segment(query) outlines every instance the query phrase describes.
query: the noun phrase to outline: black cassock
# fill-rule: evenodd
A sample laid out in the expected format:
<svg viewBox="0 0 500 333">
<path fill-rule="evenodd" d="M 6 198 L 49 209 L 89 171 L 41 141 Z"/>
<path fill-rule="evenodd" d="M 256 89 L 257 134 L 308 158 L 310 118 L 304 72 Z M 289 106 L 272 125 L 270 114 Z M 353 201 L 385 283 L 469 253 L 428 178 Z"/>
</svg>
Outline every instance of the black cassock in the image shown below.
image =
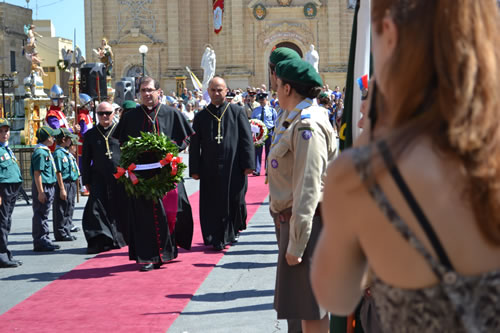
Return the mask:
<svg viewBox="0 0 500 333">
<path fill-rule="evenodd" d="M 218 134 L 218 121 L 213 115 L 220 117 L 226 108 L 227 101 L 218 108 L 212 104 L 195 115 L 193 126 L 195 133 L 191 139 L 191 144 L 189 154 L 189 174 L 200 174 L 200 221 L 205 245 L 221 246 L 233 242 L 237 233 L 246 228 L 247 213 L 245 199 L 247 188 L 247 177 L 244 173 L 245 169 L 255 169 L 254 146 L 249 122 L 243 107 L 230 103 L 227 110 L 222 116 L 220 145 L 216 138 Z"/>
<path fill-rule="evenodd" d="M 122 209 L 123 203 L 126 199 L 123 185 L 119 184 L 113 176 L 120 159 L 120 146 L 118 140 L 112 137 L 113 133 L 117 129 L 111 126 L 106 129 L 98 124 L 85 133 L 81 162 L 83 183 L 86 185 L 90 184 L 90 194 L 84 210 L 82 224 L 89 251 L 94 252 L 100 252 L 112 248 L 117 248 L 126 245 L 128 230 L 127 218 Z M 106 155 L 107 151 L 105 139 L 101 133 L 105 136 L 109 135 L 109 146 L 112 153 L 111 159 Z"/>
<path fill-rule="evenodd" d="M 184 248 L 190 248 L 191 244 L 193 222 L 191 209 L 183 182 L 177 184 L 178 196 L 178 207 L 175 234 L 170 236 L 165 211 L 161 199 L 155 201 L 138 198 L 129 198 L 129 210 L 132 228 L 129 245 L 129 256 L 131 260 L 135 260 L 139 263 L 159 263 L 171 260 L 177 257 L 177 248 L 175 237 L 179 239 L 177 243 Z M 128 141 L 130 137 L 139 137 L 141 132 L 160 132 L 164 134 L 178 145 L 181 152 L 188 146 L 190 137 L 193 133 L 192 129 L 183 115 L 178 110 L 160 103 L 158 106 L 151 110 L 142 105 L 124 114 L 118 126 L 119 127 L 115 134 L 121 143 Z M 179 233 L 178 229 L 187 227 L 188 233 Z M 155 118 L 156 111 L 160 108 Z M 152 161 L 144 161 L 145 164 Z"/>
</svg>

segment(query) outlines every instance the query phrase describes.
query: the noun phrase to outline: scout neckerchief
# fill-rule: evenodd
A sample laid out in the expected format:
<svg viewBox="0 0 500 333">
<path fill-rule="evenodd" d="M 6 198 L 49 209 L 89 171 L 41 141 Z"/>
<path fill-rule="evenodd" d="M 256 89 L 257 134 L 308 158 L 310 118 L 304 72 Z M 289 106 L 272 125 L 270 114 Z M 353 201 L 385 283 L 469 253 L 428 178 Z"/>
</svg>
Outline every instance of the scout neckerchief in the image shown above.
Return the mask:
<svg viewBox="0 0 500 333">
<path fill-rule="evenodd" d="M 62 150 L 68 159 L 69 157 L 70 164 L 72 168 L 73 172 L 77 173 L 78 176 L 80 176 L 80 172 L 78 166 L 76 162 L 76 158 L 64 147 L 57 145 L 55 151 L 60 150 Z"/>
<path fill-rule="evenodd" d="M 295 107 L 288 115 L 288 116 L 279 129 L 273 136 L 272 143 L 270 149 L 271 150 L 272 150 L 274 146 L 278 143 L 281 138 L 283 134 L 297 116 L 298 115 L 300 114 L 302 110 L 311 106 L 313 102 L 310 98 L 306 98 Z"/>
<path fill-rule="evenodd" d="M 5 144 L 0 142 L 0 147 L 2 147 L 6 149 L 9 155 L 13 160 L 17 162 L 17 159 L 13 152 L 8 145 L 8 141 L 7 140 Z"/>
<path fill-rule="evenodd" d="M 145 110 L 143 105 L 141 105 L 141 108 L 142 110 L 149 120 L 151 122 L 153 129 L 152 128 L 153 133 L 156 132 L 156 134 L 160 135 L 160 132 L 159 125 L 158 123 L 158 128 L 156 128 L 156 122 L 159 111 L 161 107 L 162 106 L 158 103 L 151 111 L 154 111 L 156 107 L 156 111 L 154 117 L 155 118 L 151 118 L 148 111 Z"/>
<path fill-rule="evenodd" d="M 49 158 L 52 164 L 55 173 L 57 169 L 52 155 L 50 150 L 47 146 L 40 143 L 35 146 L 35 150 L 38 149 L 46 150 L 49 154 Z"/>
<path fill-rule="evenodd" d="M 213 117 L 217 119 L 218 123 L 218 135 L 214 138 L 216 139 L 218 144 L 220 144 L 223 138 L 221 135 L 221 122 L 222 118 L 224 115 L 230 104 L 231 103 L 227 103 L 227 104 L 220 117 L 218 117 L 209 110 L 208 107 L 206 109 Z"/>
<path fill-rule="evenodd" d="M 110 130 L 107 135 L 104 135 L 99 128 L 99 126 L 96 126 L 96 127 L 98 131 L 105 140 L 106 150 L 108 151 L 104 154 L 108 156 L 108 159 L 112 159 L 112 153 L 110 149 L 109 142 L 109 138 L 112 133 L 114 128 L 115 128 L 118 123 L 114 123 L 116 124 L 113 124 Z"/>
</svg>

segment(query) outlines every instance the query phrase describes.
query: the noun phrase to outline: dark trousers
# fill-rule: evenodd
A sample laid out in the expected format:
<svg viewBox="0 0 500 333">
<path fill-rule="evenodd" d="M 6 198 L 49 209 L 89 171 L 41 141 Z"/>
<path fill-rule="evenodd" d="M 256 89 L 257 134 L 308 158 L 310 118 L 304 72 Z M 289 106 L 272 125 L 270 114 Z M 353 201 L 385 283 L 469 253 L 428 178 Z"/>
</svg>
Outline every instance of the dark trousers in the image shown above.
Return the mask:
<svg viewBox="0 0 500 333">
<path fill-rule="evenodd" d="M 268 133 L 270 134 L 266 140 L 264 145 L 260 147 L 255 147 L 255 155 L 256 167 L 255 171 L 260 174 L 262 161 L 262 155 L 263 147 L 265 150 L 265 168 L 267 171 L 267 159 L 272 141 L 272 133 Z"/>
<path fill-rule="evenodd" d="M 0 196 L 2 201 L 0 207 L 0 262 L 6 262 L 12 259 L 12 253 L 7 249 L 8 240 L 8 236 L 10 232 L 11 228 L 12 221 L 11 217 L 15 206 L 16 200 L 22 183 L 4 183 L 0 185 Z"/>
<path fill-rule="evenodd" d="M 32 200 L 33 202 L 32 206 L 33 210 L 32 227 L 32 234 L 34 247 L 43 247 L 48 245 L 52 243 L 49 236 L 48 216 L 54 199 L 55 189 L 55 184 L 42 184 L 45 194 L 47 199 L 45 203 L 41 203 L 38 199 L 38 191 L 33 180 L 32 185 Z"/>
<path fill-rule="evenodd" d="M 61 200 L 60 195 L 60 187 L 56 182 L 54 199 L 53 206 L 53 224 L 54 236 L 56 240 L 60 240 L 66 237 L 71 236 L 71 231 L 73 214 L 75 205 L 76 191 L 76 181 L 68 180 L 64 180 L 63 184 L 67 194 L 66 200 Z"/>
</svg>

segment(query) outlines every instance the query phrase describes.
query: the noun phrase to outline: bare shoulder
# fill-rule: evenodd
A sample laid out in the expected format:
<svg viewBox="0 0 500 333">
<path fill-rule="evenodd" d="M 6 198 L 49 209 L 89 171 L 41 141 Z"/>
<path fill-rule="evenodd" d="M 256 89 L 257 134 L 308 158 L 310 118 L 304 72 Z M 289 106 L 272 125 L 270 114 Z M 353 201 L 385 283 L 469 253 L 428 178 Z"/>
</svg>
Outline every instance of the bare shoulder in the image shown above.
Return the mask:
<svg viewBox="0 0 500 333">
<path fill-rule="evenodd" d="M 323 211 L 329 218 L 326 222 L 326 224 L 330 223 L 334 224 L 336 229 L 345 227 L 351 229 L 355 228 L 354 224 L 352 223 L 354 216 L 362 211 L 356 206 L 360 198 L 359 196 L 367 195 L 354 163 L 355 155 L 363 153 L 357 148 L 352 148 L 341 153 L 339 157 L 330 164 L 327 170 L 327 176 L 324 188 L 323 207 Z"/>
<path fill-rule="evenodd" d="M 330 163 L 327 170 L 327 184 L 335 184 L 335 188 L 349 191 L 354 189 L 360 185 L 360 178 L 356 170 L 354 162 L 354 158 L 357 154 L 361 154 L 361 148 L 352 148 L 342 152 L 335 160 Z"/>
</svg>

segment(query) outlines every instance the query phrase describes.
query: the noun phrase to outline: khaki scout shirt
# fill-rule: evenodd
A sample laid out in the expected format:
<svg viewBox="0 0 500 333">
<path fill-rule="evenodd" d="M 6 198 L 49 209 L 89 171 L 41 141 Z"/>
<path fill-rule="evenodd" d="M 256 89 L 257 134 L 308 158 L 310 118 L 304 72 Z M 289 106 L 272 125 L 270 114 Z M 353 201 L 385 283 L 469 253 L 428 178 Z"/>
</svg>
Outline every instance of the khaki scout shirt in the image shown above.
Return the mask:
<svg viewBox="0 0 500 333">
<path fill-rule="evenodd" d="M 279 141 L 270 152 L 268 159 L 268 177 L 271 201 L 270 206 L 272 212 L 277 213 L 281 212 L 288 208 L 292 208 L 292 214 L 290 222 L 290 237 L 287 252 L 296 256 L 301 257 L 305 249 L 311 233 L 313 216 L 322 197 L 324 178 L 329 160 L 333 159 L 337 150 L 337 144 L 333 129 L 321 107 L 313 105 L 301 111 L 292 122 Z M 280 123 L 287 118 L 288 112 L 284 112 L 280 117 Z"/>
</svg>

